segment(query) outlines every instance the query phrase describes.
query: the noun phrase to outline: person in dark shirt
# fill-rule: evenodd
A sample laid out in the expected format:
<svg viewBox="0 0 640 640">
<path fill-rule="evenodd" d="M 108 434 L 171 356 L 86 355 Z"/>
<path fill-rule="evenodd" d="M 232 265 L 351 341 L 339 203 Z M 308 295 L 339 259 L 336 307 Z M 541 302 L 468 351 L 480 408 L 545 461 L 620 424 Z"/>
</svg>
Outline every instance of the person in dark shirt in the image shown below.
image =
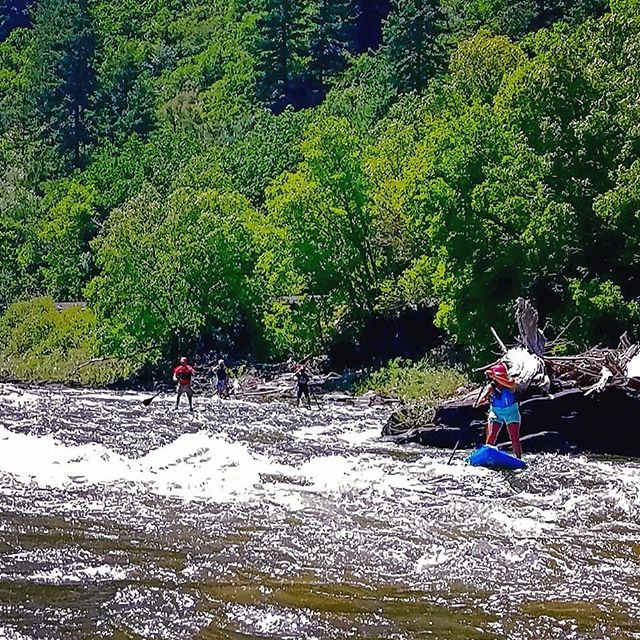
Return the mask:
<svg viewBox="0 0 640 640">
<path fill-rule="evenodd" d="M 190 366 L 186 357 L 181 357 L 179 361 L 179 365 L 174 368 L 173 373 L 173 379 L 177 384 L 177 393 L 175 409 L 178 409 L 181 396 L 186 393 L 189 403 L 190 411 L 193 411 L 193 406 L 192 402 L 193 392 L 191 385 L 192 378 L 195 374 L 194 368 Z"/>
<path fill-rule="evenodd" d="M 308 374 L 304 365 L 300 365 L 294 376 L 297 387 L 297 406 L 299 407 L 303 394 L 307 401 L 307 405 L 309 409 L 311 408 L 310 393 L 309 389 L 310 377 Z"/>
<path fill-rule="evenodd" d="M 215 367 L 214 371 L 216 375 L 216 394 L 221 398 L 229 398 L 228 376 L 228 372 L 226 368 L 224 360 L 220 359 L 217 366 Z"/>
</svg>

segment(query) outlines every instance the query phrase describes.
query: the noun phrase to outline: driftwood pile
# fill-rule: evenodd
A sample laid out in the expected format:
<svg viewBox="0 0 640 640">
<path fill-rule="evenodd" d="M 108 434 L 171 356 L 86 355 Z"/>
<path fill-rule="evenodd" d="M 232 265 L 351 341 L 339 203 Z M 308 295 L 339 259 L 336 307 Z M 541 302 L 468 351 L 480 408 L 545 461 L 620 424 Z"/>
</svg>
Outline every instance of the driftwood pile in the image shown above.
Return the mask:
<svg viewBox="0 0 640 640">
<path fill-rule="evenodd" d="M 286 370 L 272 376 L 266 377 L 262 374 L 255 372 L 242 376 L 240 380 L 240 387 L 243 398 L 253 398 L 268 401 L 291 397 L 295 397 L 295 387 L 294 372 L 291 370 Z M 313 372 L 309 372 L 310 378 L 310 389 L 314 390 L 318 392 L 329 382 L 340 378 L 339 374 L 331 372 L 325 375 L 313 374 Z"/>
<path fill-rule="evenodd" d="M 390 398 L 376 392 L 370 392 L 360 395 L 348 390 L 351 386 L 356 373 L 348 373 L 339 374 L 335 372 L 320 374 L 321 363 L 316 366 L 312 363 L 306 368 L 310 378 L 309 386 L 314 406 L 318 406 L 317 397 L 322 397 L 325 402 L 329 402 L 343 404 L 370 405 L 396 404 L 400 402 L 395 398 Z M 289 363 L 285 363 L 270 370 L 264 367 L 246 373 L 240 377 L 236 393 L 241 398 L 267 402 L 276 400 L 290 401 L 296 397 L 296 386 L 294 376 L 295 366 Z"/>
<path fill-rule="evenodd" d="M 555 384 L 561 388 L 581 388 L 588 395 L 592 393 L 601 391 L 608 387 L 617 387 L 623 389 L 630 394 L 640 398 L 640 381 L 637 376 L 640 376 L 640 345 L 629 345 L 615 349 L 594 348 L 580 355 L 557 357 L 548 357 L 543 360 Z"/>
<path fill-rule="evenodd" d="M 531 355 L 540 360 L 548 377 L 548 386 L 557 389 L 581 389 L 587 395 L 605 390 L 608 386 L 623 389 L 633 396 L 638 396 L 640 372 L 640 346 L 630 342 L 626 333 L 621 338 L 617 349 L 595 347 L 582 354 L 566 356 L 545 356 L 546 340 L 543 333 L 538 327 L 538 314 L 528 300 L 520 298 L 516 304 L 516 320 L 520 335 L 520 341 Z"/>
<path fill-rule="evenodd" d="M 596 347 L 582 354 L 569 356 L 545 356 L 546 339 L 538 327 L 538 315 L 528 301 L 519 299 L 516 306 L 516 319 L 520 334 L 519 347 L 508 349 L 493 331 L 509 370 L 518 383 L 518 393 L 523 420 L 521 433 L 525 451 L 579 451 L 640 457 L 640 434 L 635 427 L 636 417 L 640 408 L 640 345 L 631 344 L 624 334 L 617 349 Z M 480 390 L 476 388 L 436 407 L 406 407 L 392 415 L 382 433 L 400 443 L 415 442 L 430 446 L 452 448 L 457 444 L 464 449 L 476 446 L 484 440 L 487 408 L 473 406 Z"/>
</svg>

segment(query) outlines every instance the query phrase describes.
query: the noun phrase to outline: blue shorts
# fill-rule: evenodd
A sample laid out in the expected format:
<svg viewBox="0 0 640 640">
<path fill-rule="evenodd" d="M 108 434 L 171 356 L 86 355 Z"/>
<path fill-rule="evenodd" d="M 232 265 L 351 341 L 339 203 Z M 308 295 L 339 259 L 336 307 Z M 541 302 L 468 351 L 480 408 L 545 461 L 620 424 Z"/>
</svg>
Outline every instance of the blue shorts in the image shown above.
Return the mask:
<svg viewBox="0 0 640 640">
<path fill-rule="evenodd" d="M 491 407 L 488 416 L 489 422 L 508 425 L 514 423 L 521 424 L 521 416 L 518 405 L 517 403 L 507 407 Z"/>
</svg>

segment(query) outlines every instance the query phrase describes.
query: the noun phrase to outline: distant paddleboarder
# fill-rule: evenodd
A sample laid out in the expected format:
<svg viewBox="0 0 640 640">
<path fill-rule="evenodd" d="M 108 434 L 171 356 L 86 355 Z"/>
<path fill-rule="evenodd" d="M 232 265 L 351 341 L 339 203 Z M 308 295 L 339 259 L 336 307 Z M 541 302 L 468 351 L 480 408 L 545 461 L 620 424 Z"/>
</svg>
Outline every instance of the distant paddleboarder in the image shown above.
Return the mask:
<svg viewBox="0 0 640 640">
<path fill-rule="evenodd" d="M 191 384 L 192 377 L 195 375 L 195 371 L 193 367 L 189 365 L 188 358 L 184 356 L 180 358 L 178 366 L 175 367 L 173 371 L 173 379 L 177 384 L 177 393 L 175 410 L 177 410 L 179 406 L 181 395 L 186 394 L 188 399 L 190 411 L 193 411 L 192 399 L 193 395 Z"/>
<path fill-rule="evenodd" d="M 223 359 L 220 359 L 217 365 L 214 370 L 216 377 L 216 394 L 221 398 L 229 398 L 228 376 L 228 372 Z"/>
<path fill-rule="evenodd" d="M 308 408 L 311 408 L 310 392 L 309 389 L 310 377 L 307 372 L 305 365 L 300 365 L 294 375 L 297 387 L 297 405 L 299 408 L 302 397 L 305 396 L 307 401 Z"/>
<path fill-rule="evenodd" d="M 521 417 L 515 393 L 516 383 L 514 379 L 510 377 L 504 363 L 500 362 L 485 372 L 490 380 L 476 404 L 482 404 L 488 401 L 490 405 L 488 417 L 487 438 L 486 442 L 490 445 L 495 445 L 502 426 L 506 425 L 513 449 L 514 454 L 521 459 L 522 451 L 520 440 Z"/>
</svg>

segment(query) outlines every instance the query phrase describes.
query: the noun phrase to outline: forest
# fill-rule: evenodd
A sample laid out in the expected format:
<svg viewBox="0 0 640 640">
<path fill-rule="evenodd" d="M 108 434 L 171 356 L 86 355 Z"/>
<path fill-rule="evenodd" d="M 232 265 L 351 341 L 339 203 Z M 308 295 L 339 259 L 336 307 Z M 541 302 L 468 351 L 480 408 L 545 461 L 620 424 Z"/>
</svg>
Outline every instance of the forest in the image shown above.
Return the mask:
<svg viewBox="0 0 640 640">
<path fill-rule="evenodd" d="M 615 343 L 624 331 L 638 338 L 640 318 L 640 0 L 352 0 L 2 0 L 0 10 L 0 377 L 104 384 L 139 373 L 181 353 L 215 353 L 270 362 L 324 353 L 346 336 L 356 341 L 371 320 L 422 308 L 433 308 L 435 324 L 469 367 L 487 357 L 489 326 L 508 334 L 512 326 L 512 304 L 519 295 L 531 299 L 564 349 Z M 59 310 L 54 302 L 86 302 Z"/>
</svg>

